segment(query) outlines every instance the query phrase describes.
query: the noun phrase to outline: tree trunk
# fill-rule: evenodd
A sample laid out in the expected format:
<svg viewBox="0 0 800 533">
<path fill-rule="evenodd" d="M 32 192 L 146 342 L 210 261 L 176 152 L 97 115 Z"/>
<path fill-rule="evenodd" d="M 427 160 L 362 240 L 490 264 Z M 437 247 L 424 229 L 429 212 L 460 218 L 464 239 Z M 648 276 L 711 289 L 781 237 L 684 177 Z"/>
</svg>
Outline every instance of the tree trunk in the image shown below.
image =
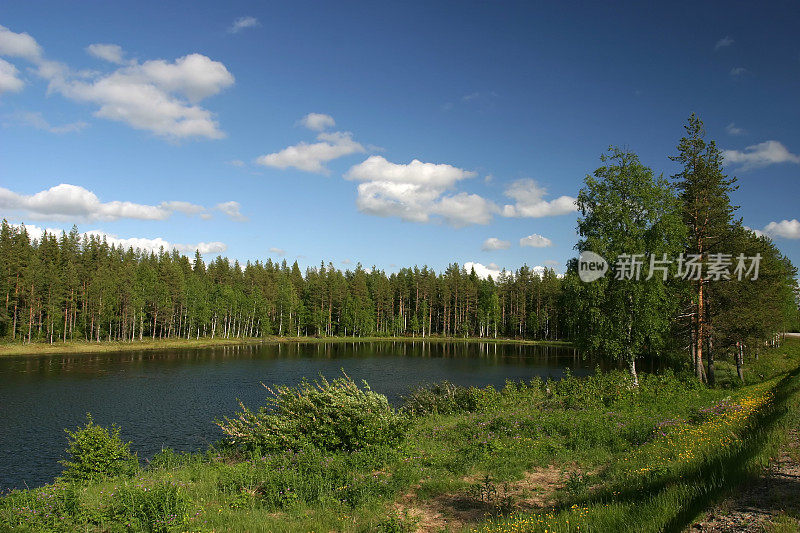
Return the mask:
<svg viewBox="0 0 800 533">
<path fill-rule="evenodd" d="M 737 346 L 736 357 L 735 356 L 736 361 L 737 373 L 740 380 L 744 382 L 743 371 L 743 345 L 741 342 L 737 342 Z"/>
</svg>

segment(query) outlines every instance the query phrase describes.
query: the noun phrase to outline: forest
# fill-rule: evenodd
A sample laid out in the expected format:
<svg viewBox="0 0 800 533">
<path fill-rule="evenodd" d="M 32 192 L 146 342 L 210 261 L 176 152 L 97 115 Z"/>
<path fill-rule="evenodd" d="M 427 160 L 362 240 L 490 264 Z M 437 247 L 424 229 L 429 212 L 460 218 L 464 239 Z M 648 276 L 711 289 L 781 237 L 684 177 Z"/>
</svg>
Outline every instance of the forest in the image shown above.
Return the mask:
<svg viewBox="0 0 800 533">
<path fill-rule="evenodd" d="M 682 352 L 688 355 L 699 379 L 714 382 L 714 356 L 731 357 L 740 369 L 745 352 L 757 356 L 760 347 L 776 341 L 776 334 L 797 329 L 797 271 L 771 240 L 744 227 L 730 198 L 737 181 L 724 175 L 721 155 L 714 142 L 705 140 L 702 122 L 692 115 L 673 159 L 684 168 L 670 180 L 657 176 L 632 153 L 613 148 L 601 158 L 603 165 L 587 178 L 578 198 L 578 251 L 594 250 L 613 262 L 624 253 L 641 252 L 651 255 L 693 253 L 707 260 L 712 253 L 757 255 L 762 258 L 758 280 L 681 279 L 677 274 L 644 282 L 607 277 L 590 284 L 579 281 L 574 259 L 563 274 L 524 266 L 484 280 L 455 262 L 440 273 L 429 267 L 407 267 L 389 274 L 375 267 L 341 270 L 325 262 L 302 272 L 297 263 L 258 261 L 243 264 L 219 256 L 206 264 L 198 251 L 192 259 L 173 250 L 150 251 L 118 248 L 95 236 L 81 235 L 77 229 L 32 240 L 25 227 L 2 221 L 0 239 L 0 338 L 10 342 L 123 341 L 172 338 L 253 338 L 269 336 L 410 336 L 481 337 L 572 341 L 587 352 L 630 363 L 633 374 L 637 357 Z"/>
</svg>

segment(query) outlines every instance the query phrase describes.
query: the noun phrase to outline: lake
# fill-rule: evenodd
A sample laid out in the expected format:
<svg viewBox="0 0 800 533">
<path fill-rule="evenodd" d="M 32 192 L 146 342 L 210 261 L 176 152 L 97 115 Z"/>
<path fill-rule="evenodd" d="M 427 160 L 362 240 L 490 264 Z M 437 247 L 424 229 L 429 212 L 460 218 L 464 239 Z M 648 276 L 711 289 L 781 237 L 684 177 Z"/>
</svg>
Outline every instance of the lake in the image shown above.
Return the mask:
<svg viewBox="0 0 800 533">
<path fill-rule="evenodd" d="M 291 384 L 323 375 L 329 378 L 341 375 L 341 368 L 356 381 L 365 379 L 375 391 L 385 394 L 395 406 L 415 386 L 447 379 L 459 385 L 502 386 L 506 380 L 528 380 L 534 377 L 559 379 L 568 366 L 576 376 L 589 374 L 596 363 L 581 360 L 573 348 L 554 346 L 480 343 L 420 342 L 397 342 L 266 344 L 155 351 L 13 357 L 0 358 L 0 492 L 15 487 L 34 487 L 51 481 L 61 470 L 58 460 L 64 458 L 67 441 L 64 429 L 82 425 L 89 411 L 98 425 L 118 424 L 122 429 L 122 436 L 142 458 L 150 457 L 165 446 L 182 451 L 202 450 L 222 436 L 212 420 L 236 412 L 239 398 L 249 407 L 263 405 L 268 392 L 260 385 Z"/>
</svg>

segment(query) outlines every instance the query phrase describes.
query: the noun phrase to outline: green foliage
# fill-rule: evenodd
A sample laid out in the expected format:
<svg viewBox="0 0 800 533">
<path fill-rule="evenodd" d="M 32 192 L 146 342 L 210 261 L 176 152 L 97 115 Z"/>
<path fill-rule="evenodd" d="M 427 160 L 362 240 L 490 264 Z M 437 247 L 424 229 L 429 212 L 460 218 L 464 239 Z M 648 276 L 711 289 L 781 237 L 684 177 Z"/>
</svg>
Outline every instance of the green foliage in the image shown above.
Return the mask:
<svg viewBox="0 0 800 533">
<path fill-rule="evenodd" d="M 126 484 L 118 488 L 114 494 L 111 510 L 111 515 L 117 522 L 125 524 L 129 530 L 157 533 L 167 533 L 179 531 L 184 531 L 188 519 L 189 501 L 183 490 L 174 483 L 158 483 L 152 486 L 140 485 L 133 486 Z"/>
<path fill-rule="evenodd" d="M 87 421 L 84 426 L 74 431 L 66 430 L 68 437 L 69 445 L 67 449 L 70 459 L 61 461 L 65 468 L 61 478 L 67 481 L 94 481 L 113 476 L 126 475 L 132 475 L 138 468 L 138 458 L 129 451 L 130 443 L 124 443 L 120 437 L 120 429 L 114 425 L 110 429 L 94 424 L 91 414 L 87 414 Z"/>
<path fill-rule="evenodd" d="M 360 388 L 347 374 L 330 382 L 323 378 L 312 383 L 305 381 L 297 387 L 280 386 L 274 390 L 267 388 L 272 394 L 267 405 L 254 412 L 240 403 L 241 411 L 235 418 L 227 418 L 217 423 L 227 437 L 229 443 L 242 449 L 269 452 L 289 449 L 300 450 L 310 446 L 331 451 L 355 451 L 371 446 L 395 445 L 401 440 L 409 421 L 390 406 L 385 396 L 372 391 L 366 382 Z"/>
<path fill-rule="evenodd" d="M 651 259 L 674 258 L 682 251 L 685 240 L 686 229 L 681 219 L 680 205 L 674 191 L 663 177 L 655 177 L 652 170 L 642 164 L 634 153 L 611 147 L 600 159 L 604 164 L 585 180 L 586 186 L 578 193 L 577 204 L 581 214 L 577 227 L 581 237 L 577 247 L 579 251 L 590 251 L 601 255 L 612 266 L 623 260 L 632 266 L 635 255 L 643 264 Z M 591 283 L 574 284 L 579 345 L 589 352 L 628 363 L 635 378 L 635 360 L 648 352 L 655 355 L 664 348 L 671 324 L 679 304 L 678 294 L 660 272 L 654 271 L 650 277 L 647 267 L 641 265 L 637 276 L 635 267 L 625 276 L 609 274 Z M 572 275 L 576 273 L 573 264 Z"/>
<path fill-rule="evenodd" d="M 491 386 L 483 388 L 471 387 L 462 387 L 455 385 L 448 381 L 443 381 L 427 386 L 416 387 L 404 400 L 401 410 L 411 415 L 418 416 L 430 414 L 450 414 L 470 412 L 496 405 L 500 397 L 499 393 Z"/>
<path fill-rule="evenodd" d="M 75 525 L 86 520 L 90 511 L 81 504 L 77 487 L 71 484 L 55 484 L 32 490 L 15 490 L 0 498 L 0 530 L 57 531 L 72 531 Z"/>
</svg>

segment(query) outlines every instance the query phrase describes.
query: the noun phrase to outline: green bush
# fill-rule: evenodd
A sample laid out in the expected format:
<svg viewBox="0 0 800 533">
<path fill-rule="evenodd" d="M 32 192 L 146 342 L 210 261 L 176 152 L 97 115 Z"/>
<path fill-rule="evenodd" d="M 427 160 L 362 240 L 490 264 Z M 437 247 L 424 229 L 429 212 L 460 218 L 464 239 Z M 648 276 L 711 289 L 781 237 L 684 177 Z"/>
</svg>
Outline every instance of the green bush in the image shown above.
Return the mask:
<svg viewBox="0 0 800 533">
<path fill-rule="evenodd" d="M 490 385 L 484 388 L 468 387 L 462 387 L 445 380 L 441 382 L 426 386 L 415 388 L 404 400 L 402 411 L 415 416 L 421 416 L 429 414 L 451 414 L 473 412 L 498 405 L 502 395 Z"/>
<path fill-rule="evenodd" d="M 408 426 L 407 418 L 390 407 L 385 396 L 372 391 L 365 381 L 362 389 L 347 374 L 329 383 L 324 377 L 313 383 L 305 381 L 297 387 L 279 387 L 274 390 L 267 388 L 273 395 L 268 401 L 268 405 L 255 412 L 250 410 L 240 402 L 241 412 L 234 418 L 216 422 L 225 434 L 229 444 L 245 449 L 267 452 L 304 449 L 309 446 L 330 451 L 355 451 L 370 446 L 393 445 L 399 442 Z"/>
<path fill-rule="evenodd" d="M 67 481 L 94 481 L 113 476 L 122 475 L 131 475 L 138 470 L 138 458 L 129 451 L 130 442 L 124 443 L 120 437 L 120 429 L 114 425 L 110 429 L 94 424 L 91 414 L 87 414 L 87 422 L 84 426 L 74 431 L 67 430 L 69 444 L 67 451 L 72 460 L 62 460 L 61 463 L 66 467 L 61 477 Z"/>
</svg>

